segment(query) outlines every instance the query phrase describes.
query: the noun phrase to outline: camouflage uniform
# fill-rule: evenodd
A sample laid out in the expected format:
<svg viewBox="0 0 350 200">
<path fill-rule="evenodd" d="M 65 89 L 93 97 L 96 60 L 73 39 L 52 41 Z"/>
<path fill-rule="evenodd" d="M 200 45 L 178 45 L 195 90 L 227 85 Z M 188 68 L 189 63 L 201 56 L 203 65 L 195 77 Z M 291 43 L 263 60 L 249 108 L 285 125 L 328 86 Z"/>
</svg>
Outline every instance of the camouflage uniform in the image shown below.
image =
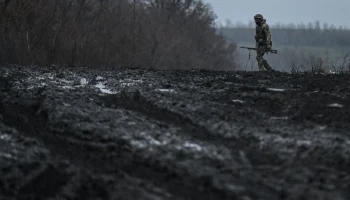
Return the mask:
<svg viewBox="0 0 350 200">
<path fill-rule="evenodd" d="M 257 50 L 257 57 L 256 57 L 258 64 L 260 70 L 265 71 L 263 70 L 272 71 L 271 67 L 268 63 L 263 57 L 266 51 L 266 49 L 271 49 L 272 44 L 271 37 L 271 33 L 268 25 L 262 15 L 258 14 L 254 16 L 255 21 L 257 25 L 256 28 L 256 33 L 255 37 Z"/>
</svg>

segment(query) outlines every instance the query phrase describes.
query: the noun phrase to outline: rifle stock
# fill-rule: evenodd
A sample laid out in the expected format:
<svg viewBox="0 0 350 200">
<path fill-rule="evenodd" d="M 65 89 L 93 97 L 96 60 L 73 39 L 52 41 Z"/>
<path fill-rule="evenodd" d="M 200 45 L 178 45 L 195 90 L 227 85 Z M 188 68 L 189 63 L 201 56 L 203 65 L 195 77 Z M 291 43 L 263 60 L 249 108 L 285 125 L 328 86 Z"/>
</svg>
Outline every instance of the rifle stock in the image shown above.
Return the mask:
<svg viewBox="0 0 350 200">
<path fill-rule="evenodd" d="M 258 48 L 250 47 L 241 46 L 240 48 L 248 49 L 249 50 L 253 50 L 257 51 Z M 268 52 L 271 53 L 277 54 L 277 50 L 271 49 L 266 49 L 267 54 Z"/>
</svg>

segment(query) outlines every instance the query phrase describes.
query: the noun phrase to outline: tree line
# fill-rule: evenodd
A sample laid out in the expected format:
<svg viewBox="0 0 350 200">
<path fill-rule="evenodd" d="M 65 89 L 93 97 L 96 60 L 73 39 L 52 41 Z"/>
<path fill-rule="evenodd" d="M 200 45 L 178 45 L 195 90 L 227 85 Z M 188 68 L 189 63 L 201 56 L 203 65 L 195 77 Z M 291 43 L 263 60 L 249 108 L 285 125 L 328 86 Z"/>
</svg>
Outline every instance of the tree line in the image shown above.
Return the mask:
<svg viewBox="0 0 350 200">
<path fill-rule="evenodd" d="M 235 69 L 234 55 L 237 46 L 220 35 L 216 34 L 215 25 L 215 15 L 208 4 L 204 3 L 200 0 L 66 0 L 0 0 L 0 62 L 26 65 L 48 65 L 55 64 L 60 65 L 112 67 L 134 67 L 160 69 L 196 68 L 213 69 Z"/>
</svg>

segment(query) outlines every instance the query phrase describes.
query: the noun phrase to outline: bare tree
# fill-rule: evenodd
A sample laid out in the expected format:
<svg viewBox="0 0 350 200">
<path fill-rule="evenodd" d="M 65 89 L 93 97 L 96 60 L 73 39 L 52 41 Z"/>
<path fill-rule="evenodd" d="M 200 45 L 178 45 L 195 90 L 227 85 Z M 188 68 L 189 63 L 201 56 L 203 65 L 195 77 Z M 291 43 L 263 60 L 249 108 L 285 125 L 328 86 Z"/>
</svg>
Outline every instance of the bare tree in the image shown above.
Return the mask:
<svg viewBox="0 0 350 200">
<path fill-rule="evenodd" d="M 325 64 L 323 59 L 322 58 L 311 54 L 307 59 L 306 62 L 307 65 L 310 66 L 311 70 L 311 73 L 316 74 L 320 73 L 324 73 L 325 71 L 324 64 Z"/>
<path fill-rule="evenodd" d="M 1 4 L 3 11 L 0 16 L 0 39 L 1 49 L 0 53 L 2 60 L 10 63 L 29 64 L 62 64 L 77 65 L 131 67 L 162 68 L 170 69 L 175 68 L 209 68 L 216 69 L 220 67 L 234 69 L 234 44 L 228 44 L 223 36 L 217 34 L 214 28 L 216 17 L 208 5 L 199 0 L 120 0 L 116 1 L 86 0 L 33 0 L 29 1 L 15 0 L 7 0 Z"/>
<path fill-rule="evenodd" d="M 338 58 L 331 63 L 332 69 L 333 69 L 335 73 L 346 73 L 350 72 L 350 57 L 348 53 L 343 56 L 338 57 Z"/>
</svg>

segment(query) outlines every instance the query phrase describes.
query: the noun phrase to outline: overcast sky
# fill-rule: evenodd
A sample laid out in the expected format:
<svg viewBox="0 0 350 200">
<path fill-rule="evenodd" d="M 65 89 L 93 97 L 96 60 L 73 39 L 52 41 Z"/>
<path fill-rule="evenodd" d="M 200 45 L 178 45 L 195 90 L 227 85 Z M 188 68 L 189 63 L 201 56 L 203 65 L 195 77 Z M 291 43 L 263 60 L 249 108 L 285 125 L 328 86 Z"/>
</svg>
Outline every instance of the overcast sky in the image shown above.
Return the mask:
<svg viewBox="0 0 350 200">
<path fill-rule="evenodd" d="M 306 24 L 318 20 L 323 24 L 325 22 L 339 26 L 339 25 L 350 27 L 350 0 L 203 0 L 203 1 L 211 4 L 219 20 L 224 23 L 225 19 L 230 19 L 234 24 L 238 21 L 245 23 L 248 23 L 256 13 L 261 13 L 267 20 L 268 24 L 274 24 L 280 22 L 287 24 L 288 23 L 293 23 L 297 24 L 303 22 Z"/>
</svg>

